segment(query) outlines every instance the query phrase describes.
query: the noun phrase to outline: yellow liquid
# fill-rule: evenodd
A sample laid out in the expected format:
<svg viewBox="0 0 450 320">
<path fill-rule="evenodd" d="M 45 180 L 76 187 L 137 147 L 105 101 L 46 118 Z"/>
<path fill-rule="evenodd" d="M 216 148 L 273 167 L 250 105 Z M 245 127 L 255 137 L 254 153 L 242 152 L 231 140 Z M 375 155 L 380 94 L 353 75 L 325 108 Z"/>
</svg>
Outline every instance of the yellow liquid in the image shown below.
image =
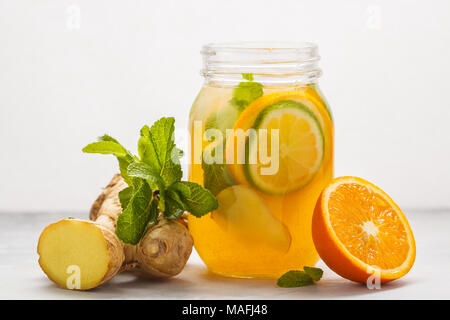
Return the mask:
<svg viewBox="0 0 450 320">
<path fill-rule="evenodd" d="M 280 91 L 306 91 L 312 96 L 318 109 L 324 137 L 324 154 L 322 164 L 315 176 L 309 183 L 298 190 L 282 195 L 273 195 L 262 192 L 248 183 L 246 186 L 252 189 L 258 196 L 274 217 L 280 221 L 289 231 L 291 240 L 288 250 L 281 250 L 263 241 L 257 241 L 237 236 L 221 226 L 214 218 L 214 212 L 199 218 L 189 215 L 189 228 L 194 240 L 196 250 L 210 271 L 221 275 L 235 277 L 276 278 L 288 270 L 301 269 L 305 266 L 312 266 L 318 261 L 318 254 L 314 247 L 311 232 L 311 223 L 314 207 L 319 194 L 333 177 L 333 126 L 331 116 L 325 101 L 315 86 L 308 86 L 264 88 L 264 94 Z M 230 107 L 229 102 L 233 95 L 233 88 L 204 86 L 192 106 L 190 117 L 191 143 L 191 159 L 189 169 L 189 180 L 203 185 L 204 175 L 202 165 L 194 163 L 194 140 L 193 127 L 194 121 L 201 120 L 205 131 L 205 124 L 209 116 Z M 225 125 L 232 130 L 233 122 L 224 118 L 219 126 Z M 251 213 L 253 207 L 249 206 L 242 210 L 242 214 Z M 203 150 L 209 142 L 203 141 Z"/>
</svg>

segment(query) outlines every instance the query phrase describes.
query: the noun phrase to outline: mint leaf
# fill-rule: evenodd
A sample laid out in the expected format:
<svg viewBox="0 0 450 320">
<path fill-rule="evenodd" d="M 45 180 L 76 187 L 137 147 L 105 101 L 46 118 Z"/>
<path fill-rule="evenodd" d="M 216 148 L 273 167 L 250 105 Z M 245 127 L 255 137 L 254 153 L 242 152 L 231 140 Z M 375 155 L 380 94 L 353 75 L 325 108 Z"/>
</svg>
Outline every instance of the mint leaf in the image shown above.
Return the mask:
<svg viewBox="0 0 450 320">
<path fill-rule="evenodd" d="M 277 285 L 281 287 L 299 287 L 303 286 L 312 285 L 314 282 L 312 278 L 306 273 L 303 271 L 293 270 L 287 272 L 280 277 L 277 282 Z"/>
<path fill-rule="evenodd" d="M 149 223 L 157 222 L 158 217 L 159 215 L 159 211 L 158 202 L 156 198 L 153 198 L 151 201 L 150 205 L 150 209 L 148 221 L 146 228 L 148 228 Z M 144 232 L 145 233 L 146 229 Z"/>
<path fill-rule="evenodd" d="M 167 199 L 169 200 L 180 209 L 184 211 L 187 210 L 187 206 L 186 205 L 183 201 L 181 197 L 182 197 L 180 193 L 175 190 L 171 189 L 167 189 L 169 190 L 166 190 L 167 195 Z"/>
<path fill-rule="evenodd" d="M 242 74 L 243 78 L 250 81 L 240 82 L 233 92 L 233 98 L 229 101 L 233 106 L 237 107 L 239 111 L 243 110 L 252 102 L 263 95 L 263 85 L 257 82 L 253 82 L 253 74 Z"/>
<path fill-rule="evenodd" d="M 182 197 L 187 198 L 191 196 L 191 191 L 190 186 L 189 186 L 184 183 L 180 181 L 179 181 L 177 182 L 176 182 L 169 187 L 168 190 L 172 190 L 176 191 L 181 194 Z"/>
<path fill-rule="evenodd" d="M 135 159 L 130 152 L 125 149 L 118 141 L 110 136 L 105 134 L 97 139 L 100 141 L 89 144 L 81 150 L 86 153 L 110 154 L 115 155 L 119 163 L 119 166 L 121 174 L 126 183 L 129 185 L 131 184 L 131 180 L 127 174 L 127 168 L 129 164 L 136 160 Z"/>
<path fill-rule="evenodd" d="M 243 78 L 244 79 L 249 81 L 253 81 L 254 79 L 254 77 L 252 73 L 243 73 L 241 74 Z"/>
<path fill-rule="evenodd" d="M 202 155 L 203 185 L 216 196 L 219 192 L 228 187 L 236 184 L 236 182 L 229 172 L 226 164 L 224 140 L 217 142 L 213 142 L 205 148 Z M 221 158 L 216 158 L 216 152 L 222 152 Z M 216 159 L 220 159 L 222 163 L 217 163 Z"/>
<path fill-rule="evenodd" d="M 164 182 L 159 174 L 159 172 L 149 165 L 145 163 L 142 162 L 138 163 L 133 163 L 128 166 L 127 170 L 127 174 L 131 177 L 135 177 L 144 179 L 151 185 L 153 189 L 159 190 L 159 194 L 160 198 L 159 204 L 161 211 L 165 211 L 165 187 Z"/>
<path fill-rule="evenodd" d="M 97 139 L 100 142 L 112 142 L 117 144 L 121 146 L 125 150 L 126 154 L 125 158 L 130 162 L 139 160 L 137 157 L 133 156 L 133 154 L 125 148 L 114 138 L 107 134 L 105 134 Z"/>
<path fill-rule="evenodd" d="M 145 125 L 141 130 L 141 137 L 138 144 L 139 154 L 142 160 L 153 168 L 158 171 L 166 187 L 170 186 L 173 183 L 180 180 L 182 176 L 181 166 L 179 162 L 182 153 L 179 149 L 175 148 L 175 144 L 173 139 L 175 118 L 162 118 L 154 123 L 150 129 Z"/>
<path fill-rule="evenodd" d="M 141 137 L 143 136 L 150 137 L 150 129 L 148 125 L 144 125 L 141 129 L 140 131 Z"/>
<path fill-rule="evenodd" d="M 129 200 L 126 207 L 119 216 L 117 223 L 116 234 L 123 242 L 135 245 L 139 242 L 146 230 L 151 218 L 154 218 L 155 211 L 154 210 L 154 199 L 152 195 L 152 190 L 146 181 L 142 179 L 135 179 L 132 180 L 133 188 L 133 194 Z"/>
<path fill-rule="evenodd" d="M 123 210 L 127 207 L 130 200 L 133 194 L 133 188 L 131 187 L 127 187 L 119 192 L 118 195 L 121 205 L 121 206 Z"/>
<path fill-rule="evenodd" d="M 88 153 L 109 154 L 115 155 L 117 157 L 125 157 L 127 156 L 127 152 L 125 148 L 123 146 L 116 142 L 110 141 L 99 141 L 87 145 L 87 146 L 82 149 L 83 152 Z"/>
<path fill-rule="evenodd" d="M 114 142 L 118 144 L 119 144 L 118 140 L 117 140 L 114 138 L 106 134 L 105 134 L 97 139 L 99 140 L 97 141 L 107 141 Z"/>
<path fill-rule="evenodd" d="M 173 183 L 180 180 L 182 176 L 182 172 L 178 157 L 179 155 L 178 149 L 175 149 L 174 154 L 172 153 L 175 147 L 173 133 L 174 135 L 174 118 L 161 118 L 160 120 L 156 121 L 150 129 L 150 138 L 156 151 L 160 166 L 160 175 L 164 181 L 166 186 L 169 186 Z"/>
<path fill-rule="evenodd" d="M 125 182 L 129 185 L 131 184 L 131 178 L 128 176 L 127 171 L 128 166 L 135 160 L 130 156 L 128 155 L 125 157 L 117 157 L 118 162 L 121 175 Z"/>
<path fill-rule="evenodd" d="M 202 167 L 204 171 L 204 178 L 203 183 L 206 189 L 208 189 L 213 195 L 217 195 L 222 190 L 228 187 L 236 184 L 236 182 L 229 172 L 226 164 L 217 164 L 215 163 L 211 164 L 207 164 L 204 162 L 202 162 Z"/>
<path fill-rule="evenodd" d="M 187 211 L 189 211 L 193 216 L 200 217 L 218 208 L 218 203 L 216 199 L 212 193 L 197 183 L 185 181 L 181 181 L 182 182 L 178 182 L 189 188 L 190 193 L 189 197 L 185 194 L 179 193 L 181 200 L 185 203 Z"/>
<path fill-rule="evenodd" d="M 323 270 L 319 268 L 304 266 L 304 268 L 303 268 L 306 274 L 307 273 L 314 281 L 318 281 L 322 278 L 323 274 Z"/>
<path fill-rule="evenodd" d="M 180 181 L 178 181 L 171 185 L 166 191 L 167 195 L 166 194 L 167 202 L 166 210 L 163 215 L 168 219 L 177 219 L 181 217 L 183 213 L 189 209 L 187 204 L 185 203 L 185 199 L 188 199 L 191 195 L 191 190 L 189 186 Z"/>
<path fill-rule="evenodd" d="M 141 178 L 147 180 L 150 184 L 155 186 L 159 191 L 164 190 L 164 182 L 159 174 L 159 172 L 149 165 L 145 163 L 142 162 L 138 163 L 132 163 L 128 166 L 127 171 L 128 175 L 132 177 L 136 177 Z"/>
<path fill-rule="evenodd" d="M 156 149 L 154 146 L 150 136 L 150 129 L 146 124 L 141 130 L 141 136 L 138 142 L 138 153 L 141 160 L 143 162 L 154 168 L 155 171 L 160 171 L 160 165 L 158 157 L 156 153 Z"/>
<path fill-rule="evenodd" d="M 322 277 L 323 273 L 323 270 L 319 268 L 313 267 L 304 266 L 304 271 L 295 270 L 289 271 L 282 275 L 278 280 L 277 285 L 281 287 L 297 287 L 309 285 L 314 284 L 315 281 L 319 281 Z"/>
<path fill-rule="evenodd" d="M 186 206 L 181 199 L 179 194 L 176 191 L 172 190 L 167 190 L 166 205 L 166 209 L 164 213 L 164 216 L 168 219 L 179 219 L 183 214 L 186 210 Z"/>
</svg>

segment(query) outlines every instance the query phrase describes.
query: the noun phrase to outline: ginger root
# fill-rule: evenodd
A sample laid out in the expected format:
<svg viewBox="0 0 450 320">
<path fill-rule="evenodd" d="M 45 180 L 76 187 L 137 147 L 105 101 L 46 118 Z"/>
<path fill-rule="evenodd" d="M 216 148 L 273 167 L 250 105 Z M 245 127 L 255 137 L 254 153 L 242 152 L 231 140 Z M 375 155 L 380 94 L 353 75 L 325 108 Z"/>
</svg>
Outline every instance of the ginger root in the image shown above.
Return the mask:
<svg viewBox="0 0 450 320">
<path fill-rule="evenodd" d="M 88 290 L 101 285 L 122 271 L 134 269 L 141 275 L 149 277 L 170 277 L 176 275 L 182 271 L 192 251 L 193 240 L 183 219 L 175 220 L 168 220 L 160 216 L 157 223 L 149 227 L 142 239 L 136 246 L 122 243 L 118 238 L 115 233 L 117 219 L 122 210 L 118 197 L 118 193 L 127 186 L 121 176 L 116 174 L 91 207 L 90 216 L 91 221 L 69 218 L 63 219 L 46 227 L 40 236 L 38 245 L 39 263 L 45 274 L 60 287 L 70 289 Z"/>
</svg>

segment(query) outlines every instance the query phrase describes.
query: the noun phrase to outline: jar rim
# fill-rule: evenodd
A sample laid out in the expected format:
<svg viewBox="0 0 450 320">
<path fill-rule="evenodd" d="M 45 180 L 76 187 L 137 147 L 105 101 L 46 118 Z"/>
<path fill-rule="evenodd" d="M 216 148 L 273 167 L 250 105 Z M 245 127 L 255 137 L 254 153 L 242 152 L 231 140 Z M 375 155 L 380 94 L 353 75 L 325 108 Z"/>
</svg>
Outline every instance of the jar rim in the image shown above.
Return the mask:
<svg viewBox="0 0 450 320">
<path fill-rule="evenodd" d="M 234 41 L 230 42 L 226 42 L 208 43 L 202 46 L 201 54 L 210 54 L 217 50 L 226 51 L 226 50 L 235 51 L 243 50 L 244 51 L 309 51 L 313 51 L 318 49 L 317 43 L 309 42 L 283 41 Z"/>
<path fill-rule="evenodd" d="M 270 84 L 303 83 L 311 83 L 315 82 L 321 74 L 318 64 L 320 57 L 318 53 L 318 46 L 311 42 L 254 41 L 213 43 L 205 44 L 202 48 L 201 53 L 203 57 L 203 66 L 201 73 L 208 82 L 227 82 L 232 85 L 238 82 L 241 78 L 241 74 L 248 73 L 252 73 L 259 82 Z"/>
</svg>

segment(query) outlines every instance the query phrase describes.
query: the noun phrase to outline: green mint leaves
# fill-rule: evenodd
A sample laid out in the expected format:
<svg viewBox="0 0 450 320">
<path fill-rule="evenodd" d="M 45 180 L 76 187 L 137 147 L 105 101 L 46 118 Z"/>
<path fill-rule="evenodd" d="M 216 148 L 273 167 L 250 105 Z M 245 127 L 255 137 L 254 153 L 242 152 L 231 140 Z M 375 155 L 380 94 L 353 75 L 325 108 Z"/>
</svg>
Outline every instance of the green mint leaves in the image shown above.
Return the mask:
<svg viewBox="0 0 450 320">
<path fill-rule="evenodd" d="M 262 84 L 253 81 L 253 74 L 249 73 L 243 73 L 242 75 L 243 79 L 248 80 L 246 81 L 240 82 L 233 92 L 233 98 L 229 101 L 234 106 L 240 111 L 244 110 L 249 104 L 255 100 L 263 95 L 263 88 Z"/>
<path fill-rule="evenodd" d="M 218 203 L 211 192 L 196 183 L 181 180 L 183 174 L 180 162 L 182 151 L 175 146 L 173 135 L 175 129 L 174 125 L 175 119 L 169 117 L 158 120 L 151 127 L 145 126 L 141 129 L 138 144 L 138 157 L 132 154 L 115 139 L 108 135 L 101 136 L 97 142 L 92 143 L 83 148 L 83 152 L 89 153 L 110 154 L 115 156 L 118 160 L 121 174 L 129 186 L 119 193 L 119 199 L 123 210 L 117 221 L 116 235 L 125 243 L 137 244 L 145 233 L 150 224 L 156 223 L 160 214 L 169 219 L 178 219 L 187 211 L 196 217 L 200 217 L 218 208 Z"/>
<path fill-rule="evenodd" d="M 303 271 L 295 270 L 289 271 L 282 275 L 278 280 L 277 285 L 281 287 L 299 287 L 304 286 L 311 285 L 320 280 L 323 274 L 323 270 L 319 268 L 305 266 Z"/>
<path fill-rule="evenodd" d="M 120 171 L 123 178 L 130 186 L 131 180 L 127 173 L 127 168 L 130 163 L 134 161 L 134 158 L 129 151 L 124 148 L 118 141 L 110 136 L 106 134 L 100 137 L 99 137 L 97 142 L 92 143 L 83 148 L 83 152 L 87 153 L 110 154 L 114 155 L 118 159 Z"/>
<path fill-rule="evenodd" d="M 229 100 L 230 105 L 220 109 L 216 112 L 212 113 L 207 119 L 205 125 L 205 130 L 214 129 L 219 129 L 226 138 L 226 129 L 232 129 L 241 112 L 252 102 L 263 95 L 263 88 L 262 84 L 253 81 L 254 77 L 252 73 L 242 73 L 242 78 L 247 81 L 240 82 L 233 92 L 233 97 Z M 216 152 L 220 152 L 224 153 L 226 143 L 225 139 L 220 141 L 215 141 L 208 145 L 204 151 L 202 157 L 202 168 L 204 172 L 204 178 L 203 185 L 215 195 L 224 189 L 237 183 L 228 171 L 225 161 L 225 155 L 222 156 L 223 161 L 219 162 L 215 161 L 206 161 L 204 160 L 211 157 L 216 158 Z"/>
<path fill-rule="evenodd" d="M 187 211 L 197 217 L 201 217 L 210 211 L 217 209 L 218 205 L 217 201 L 210 191 L 204 188 L 200 185 L 196 183 L 187 181 L 181 181 L 174 184 L 172 188 L 168 190 L 173 190 L 178 193 L 181 199 L 186 206 Z M 211 210 L 205 211 L 204 207 L 209 208 L 214 208 Z"/>
<path fill-rule="evenodd" d="M 158 171 L 166 187 L 181 179 L 182 175 L 182 170 L 179 160 L 182 155 L 181 151 L 175 147 L 173 136 L 174 132 L 174 118 L 162 118 L 154 123 L 152 127 L 144 126 L 141 130 L 141 137 L 138 143 L 139 155 L 141 157 L 142 161 L 147 163 Z"/>
<path fill-rule="evenodd" d="M 119 158 L 120 157 L 126 157 L 127 154 L 125 149 L 119 144 L 117 142 L 109 141 L 99 141 L 90 144 L 86 146 L 83 150 L 83 152 L 91 153 L 110 154 L 114 155 Z"/>
<path fill-rule="evenodd" d="M 132 196 L 121 205 L 125 208 L 119 216 L 117 223 L 117 229 L 116 231 L 117 235 L 124 243 L 137 244 L 145 232 L 149 222 L 155 221 L 158 215 L 157 206 L 154 204 L 157 199 L 153 198 L 152 190 L 146 181 L 142 179 L 133 179 Z"/>
<path fill-rule="evenodd" d="M 219 192 L 228 187 L 237 184 L 235 180 L 229 172 L 226 163 L 226 157 L 225 144 L 223 139 L 218 142 L 214 141 L 205 148 L 202 155 L 202 168 L 204 172 L 203 177 L 203 185 L 215 195 L 217 195 Z M 221 153 L 220 159 L 223 160 L 219 162 L 214 161 L 217 152 Z"/>
<path fill-rule="evenodd" d="M 253 81 L 254 79 L 254 77 L 252 73 L 243 73 L 241 74 L 243 79 L 250 81 Z"/>
<path fill-rule="evenodd" d="M 314 283 L 314 282 L 310 276 L 303 271 L 293 270 L 289 271 L 281 276 L 278 280 L 277 285 L 281 287 L 298 287 L 310 285 Z"/>
<path fill-rule="evenodd" d="M 319 268 L 313 267 L 304 266 L 304 272 L 312 278 L 312 280 L 317 281 L 318 281 L 322 278 L 323 274 L 323 270 Z"/>
</svg>

